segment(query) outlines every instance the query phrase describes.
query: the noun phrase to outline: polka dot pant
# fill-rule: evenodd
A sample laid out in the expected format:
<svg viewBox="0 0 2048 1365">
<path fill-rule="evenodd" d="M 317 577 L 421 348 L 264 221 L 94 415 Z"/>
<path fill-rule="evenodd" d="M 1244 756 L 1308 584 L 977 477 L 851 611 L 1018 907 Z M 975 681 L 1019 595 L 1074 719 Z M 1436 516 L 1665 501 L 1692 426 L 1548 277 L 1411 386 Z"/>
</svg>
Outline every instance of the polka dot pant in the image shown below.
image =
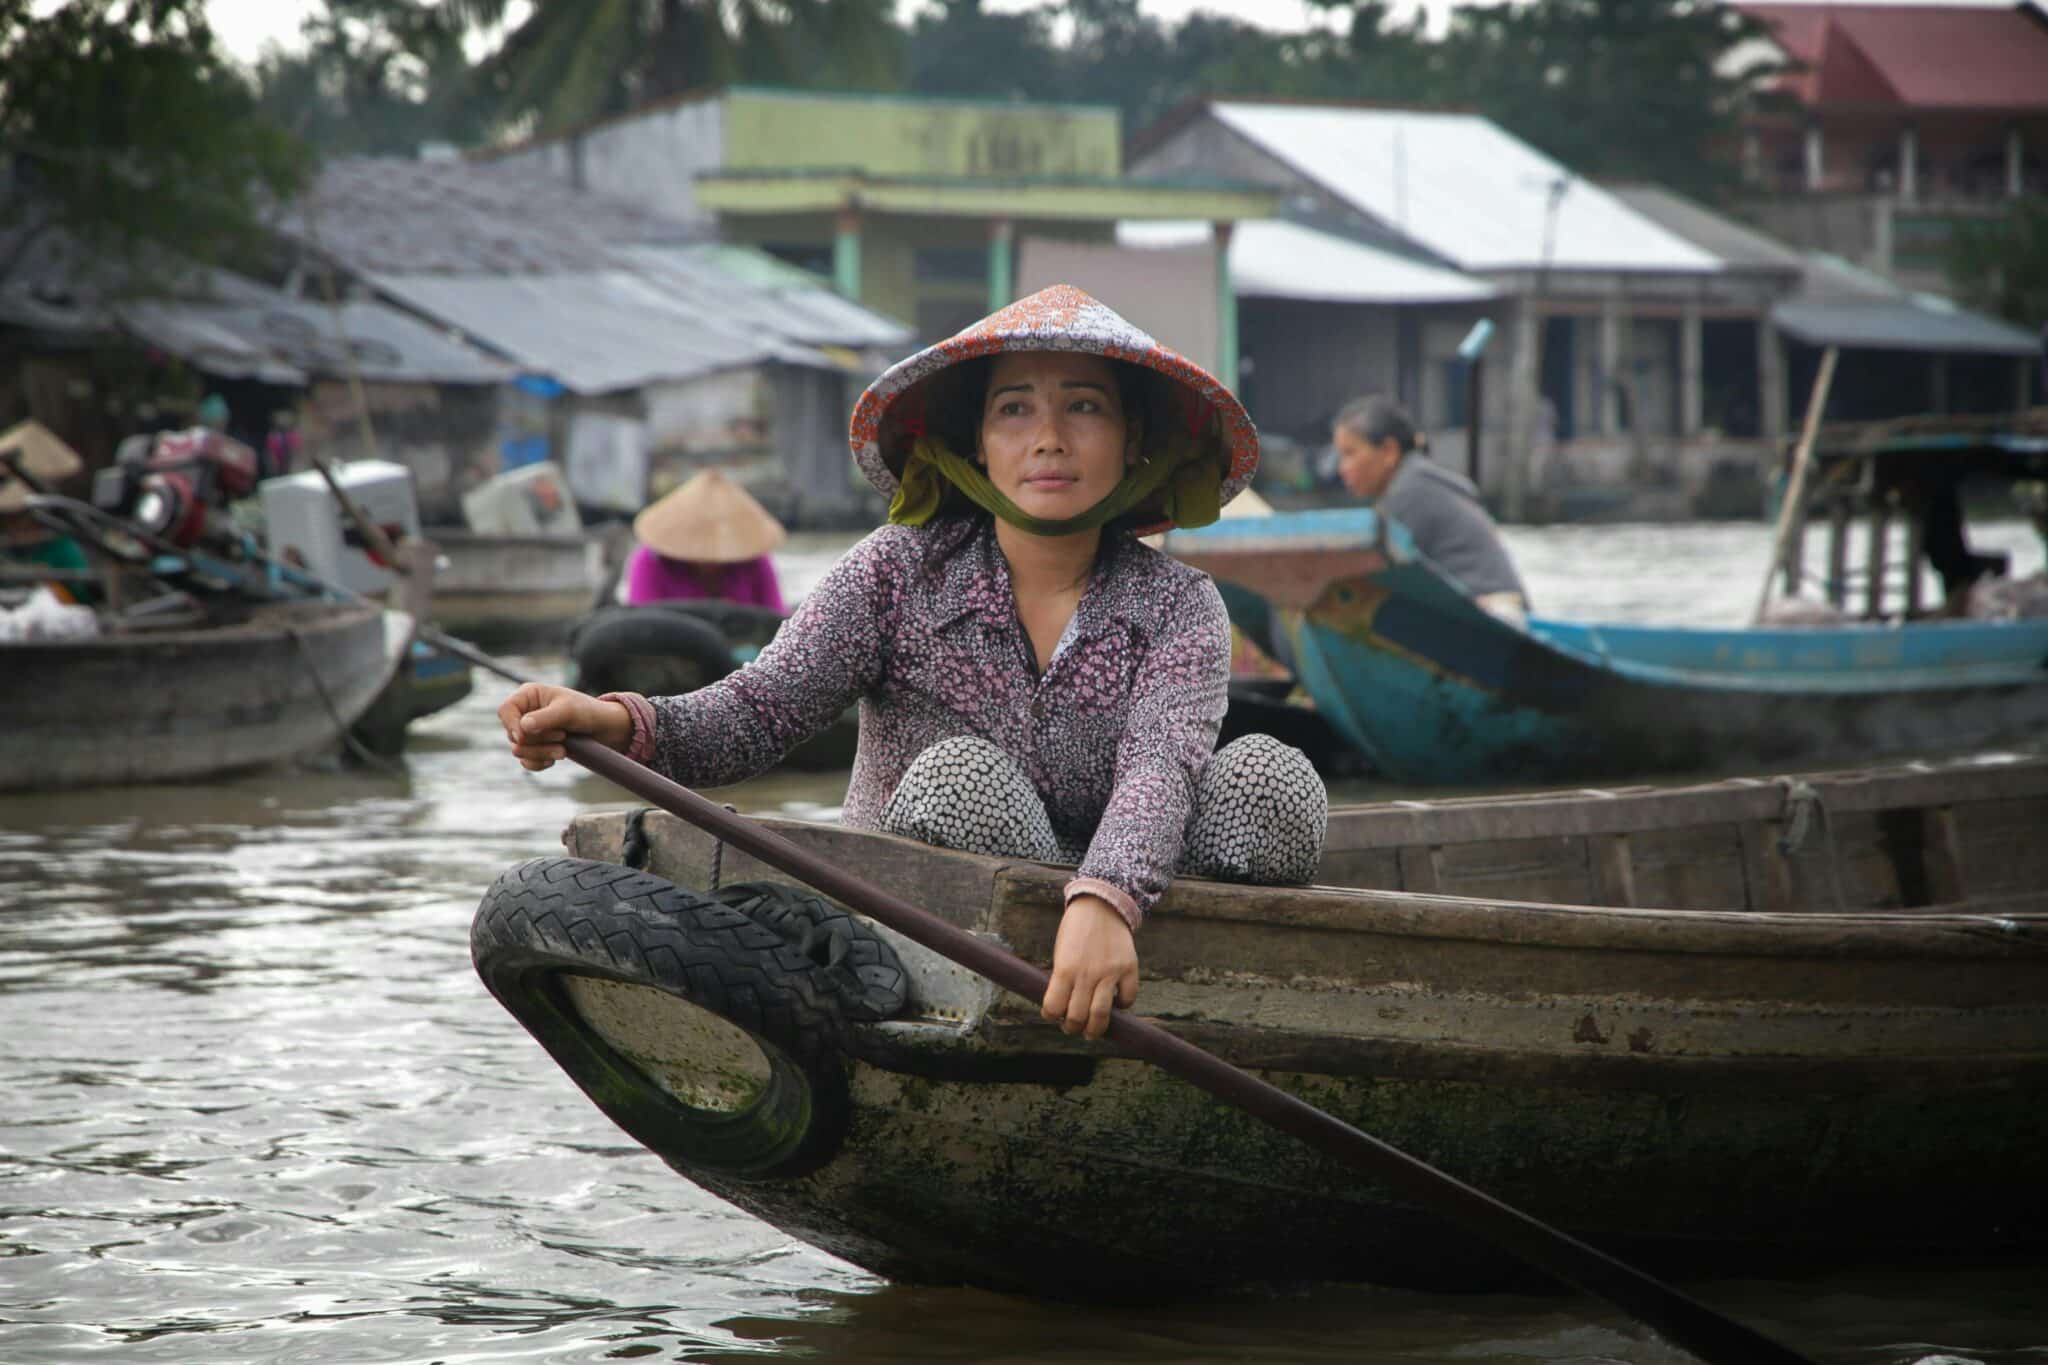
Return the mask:
<svg viewBox="0 0 2048 1365">
<path fill-rule="evenodd" d="M 1252 733 L 1215 752 L 1198 777 L 1194 807 L 1176 870 L 1186 874 L 1261 884 L 1297 884 L 1311 881 L 1319 864 L 1328 816 L 1327 790 L 1305 755 L 1269 736 Z M 989 741 L 958 736 L 931 745 L 911 763 L 882 812 L 882 830 L 945 848 L 1061 864 L 1080 864 L 1086 845 L 1060 839 L 1035 788 L 1010 756 Z"/>
</svg>

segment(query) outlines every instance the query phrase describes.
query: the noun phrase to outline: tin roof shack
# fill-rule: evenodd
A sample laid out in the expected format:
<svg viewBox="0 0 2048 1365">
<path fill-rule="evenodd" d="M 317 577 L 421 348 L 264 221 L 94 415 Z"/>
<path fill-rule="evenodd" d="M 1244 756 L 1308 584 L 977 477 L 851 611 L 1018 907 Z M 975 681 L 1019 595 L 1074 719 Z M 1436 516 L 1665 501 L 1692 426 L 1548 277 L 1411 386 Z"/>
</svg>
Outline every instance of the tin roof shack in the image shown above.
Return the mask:
<svg viewBox="0 0 2048 1365">
<path fill-rule="evenodd" d="M 1270 216 L 1278 197 L 1265 186 L 1222 181 L 1198 166 L 1185 176 L 1136 179 L 1124 175 L 1121 122 L 1114 107 L 734 87 L 661 101 L 567 134 L 499 153 L 501 163 L 536 169 L 591 192 L 626 199 L 830 277 L 841 296 L 910 323 L 919 341 L 936 341 L 1048 280 L 1030 266 L 1036 247 L 1115 249 L 1119 221 L 1198 219 L 1221 237 L 1239 220 Z M 1142 292 L 1126 280 L 1121 303 L 1137 323 L 1226 376 L 1235 372 L 1233 295 L 1217 279 L 1212 265 L 1162 279 Z"/>
<path fill-rule="evenodd" d="M 1831 384 L 1825 416 L 1830 422 L 1864 422 L 1906 417 L 2012 413 L 2034 402 L 2033 371 L 2040 357 L 2040 341 L 2022 329 L 1961 307 L 1940 294 L 1910 290 L 1832 254 L 1789 247 L 1671 192 L 1656 187 L 1633 185 L 1609 187 L 1634 208 L 1727 261 L 1731 269 L 1793 269 L 1797 287 L 1772 307 L 1773 342 L 1784 354 L 1773 366 L 1786 375 L 1787 425 L 1801 413 L 1825 347 L 1836 346 L 1842 354 Z M 1707 352 L 1711 411 L 1715 338 L 1709 330 Z"/>
<path fill-rule="evenodd" d="M 874 510 L 844 456 L 845 419 L 857 391 L 908 338 L 907 328 L 839 298 L 810 276 L 747 249 L 714 243 L 687 224 L 586 193 L 515 164 L 363 158 L 333 162 L 283 227 L 317 270 L 334 262 L 363 290 L 449 328 L 523 372 L 494 445 L 458 476 L 462 492 L 510 465 L 557 457 L 579 502 L 595 511 L 631 514 L 705 464 L 723 465 L 791 525 L 865 522 Z"/>
<path fill-rule="evenodd" d="M 1393 391 L 1411 405 L 1448 463 L 1474 468 L 1461 439 L 1469 368 L 1457 352 L 1478 316 L 1493 317 L 1500 331 L 1485 353 L 1478 480 L 1509 517 L 1550 514 L 1687 515 L 1727 461 L 1755 463 L 1781 406 L 1761 398 L 1782 388 L 1771 347 L 1758 344 L 1774 302 L 1792 288 L 1793 272 L 1740 269 L 1669 230 L 1476 114 L 1340 104 L 1205 100 L 1188 105 L 1139 138 L 1132 174 L 1179 174 L 1193 168 L 1273 185 L 1288 196 L 1288 214 L 1368 248 L 1477 282 L 1485 294 L 1403 305 L 1384 296 L 1326 302 L 1297 281 L 1261 330 L 1265 355 L 1247 345 L 1255 374 L 1318 375 L 1313 393 L 1293 385 L 1253 408 L 1260 420 L 1288 429 L 1322 419 L 1346 398 L 1374 388 Z M 1715 349 L 1720 427 L 1710 424 L 1706 383 L 1709 322 L 1718 334 L 1745 336 L 1757 359 L 1743 365 L 1739 343 Z M 1730 416 L 1743 409 L 1761 414 L 1747 432 Z M 1312 347 L 1337 352 L 1304 371 Z"/>
<path fill-rule="evenodd" d="M 1792 65 L 1774 84 L 1779 100 L 1758 106 L 1745 120 L 1744 173 L 1759 196 L 1743 209 L 1775 235 L 1802 247 L 1828 251 L 1913 288 L 1943 288 L 1946 249 L 1958 222 L 2002 215 L 2019 196 L 2048 193 L 2048 13 L 2035 4 L 1995 5 L 1738 3 L 1736 9 L 1771 28 L 1766 58 Z"/>
<path fill-rule="evenodd" d="M 465 440 L 488 440 L 496 424 L 497 392 L 512 375 L 511 367 L 408 313 L 363 298 L 325 302 L 268 286 L 230 271 L 169 262 L 143 279 L 87 259 L 71 239 L 54 233 L 34 244 L 0 287 L 0 332 L 29 409 L 54 426 L 79 434 L 90 463 L 104 464 L 123 435 L 188 422 L 201 393 L 219 393 L 229 402 L 229 433 L 261 451 L 277 410 L 293 411 L 314 448 L 343 458 L 363 453 L 351 384 L 359 379 L 370 399 L 382 450 L 408 454 L 424 504 L 447 494 L 447 471 Z M 432 413 L 432 421 L 392 420 L 399 414 Z"/>
<path fill-rule="evenodd" d="M 1259 484 L 1269 492 L 1306 491 L 1316 484 L 1315 455 L 1328 445 L 1335 412 L 1352 397 L 1376 389 L 1399 393 L 1419 412 L 1436 414 L 1445 430 L 1433 436 L 1435 456 L 1461 469 L 1471 468 L 1465 440 L 1469 367 L 1455 356 L 1459 340 L 1497 305 L 1499 291 L 1487 282 L 1418 255 L 1360 239 L 1356 232 L 1283 219 L 1240 223 L 1228 241 L 1228 272 L 1238 301 L 1241 395 L 1261 425 L 1263 444 Z M 1195 250 L 1207 237 L 1206 224 L 1126 223 L 1119 239 L 1133 248 Z M 1426 367 L 1420 359 L 1426 346 L 1436 361 Z"/>
</svg>

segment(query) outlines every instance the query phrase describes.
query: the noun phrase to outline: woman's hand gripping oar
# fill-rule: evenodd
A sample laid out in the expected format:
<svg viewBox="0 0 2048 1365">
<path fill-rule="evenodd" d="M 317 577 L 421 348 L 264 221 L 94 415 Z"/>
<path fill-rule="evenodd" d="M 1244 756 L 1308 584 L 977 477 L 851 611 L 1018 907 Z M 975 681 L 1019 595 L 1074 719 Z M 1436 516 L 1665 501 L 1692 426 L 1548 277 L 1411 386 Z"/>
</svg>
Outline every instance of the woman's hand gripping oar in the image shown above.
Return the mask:
<svg viewBox="0 0 2048 1365">
<path fill-rule="evenodd" d="M 1806 1358 L 1684 1295 L 1670 1286 L 1529 1216 L 1194 1046 L 1147 1020 L 1117 1009 L 1106 1035 L 1126 1050 L 1402 1192 L 1409 1199 L 1560 1279 L 1613 1304 L 1711 1365 L 1812 1365 Z M 753 820 L 732 813 L 592 738 L 573 734 L 560 741 L 566 757 L 649 802 L 1036 1004 L 1049 986 L 1047 973 L 815 855 Z M 518 682 L 523 680 L 495 663 L 487 665 Z"/>
</svg>

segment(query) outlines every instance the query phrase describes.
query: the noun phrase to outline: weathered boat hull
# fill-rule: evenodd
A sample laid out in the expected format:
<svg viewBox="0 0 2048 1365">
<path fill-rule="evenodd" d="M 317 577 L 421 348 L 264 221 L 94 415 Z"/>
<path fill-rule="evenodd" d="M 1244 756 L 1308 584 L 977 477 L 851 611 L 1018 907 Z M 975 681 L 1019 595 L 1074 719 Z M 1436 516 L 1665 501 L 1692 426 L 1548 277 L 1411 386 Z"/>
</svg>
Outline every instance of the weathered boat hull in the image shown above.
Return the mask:
<svg viewBox="0 0 2048 1365">
<path fill-rule="evenodd" d="M 475 685 L 471 669 L 465 660 L 415 639 L 389 681 L 351 728 L 354 737 L 371 752 L 392 757 L 403 752 L 410 723 L 452 706 L 469 695 Z"/>
<path fill-rule="evenodd" d="M 1174 1031 L 1431 1164 L 1576 1235 L 1668 1271 L 2040 1249 L 2048 1239 L 2048 1187 L 2036 1170 L 2048 1133 L 2048 867 L 2026 831 L 2048 808 L 2048 765 L 2018 765 L 1973 790 L 1969 775 L 1912 775 L 1902 788 L 1820 784 L 1852 833 L 1862 815 L 1894 830 L 1931 820 L 1948 832 L 1904 879 L 1916 894 L 1963 879 L 1954 862 L 1981 862 L 1979 901 L 1945 908 L 1916 904 L 1862 842 L 1757 856 L 1786 865 L 1741 886 L 1731 909 L 1651 910 L 1367 890 L 1250 888 L 1181 880 L 1146 924 L 1141 1010 Z M 519 929 L 478 927 L 479 967 L 505 949 L 493 935 L 552 946 L 536 967 L 584 1059 L 563 1064 L 601 1107 L 684 1175 L 808 1241 L 892 1277 L 1071 1295 L 1178 1293 L 1231 1282 L 1326 1278 L 1465 1288 L 1518 1273 L 1503 1257 L 1383 1189 L 1159 1071 L 1074 1040 L 914 945 L 898 943 L 914 982 L 911 1011 L 897 1021 L 787 1031 L 785 1012 L 737 1013 L 682 968 L 666 984 L 639 974 L 662 954 L 633 948 L 631 926 L 570 923 L 573 896 Z M 783 823 L 782 832 L 1042 964 L 1048 959 L 1066 870 L 941 852 L 877 834 Z M 1509 861 L 1552 881 L 1574 861 L 1621 868 L 1608 889 L 1646 884 L 1656 875 L 1647 855 L 1630 872 L 1627 847 L 1670 848 L 1673 834 L 1764 832 L 1785 812 L 1776 786 L 1731 784 L 1682 822 L 1667 792 L 1513 804 Z M 676 1105 L 758 1124 L 750 1052 L 796 1062 L 807 1100 L 780 1109 L 782 1129 L 815 1125 L 831 1139 L 794 1166 L 708 1151 L 669 1117 Z M 1410 837 L 1432 838 L 1436 864 L 1453 865 L 1459 828 L 1487 822 L 1472 805 L 1446 802 L 1339 815 L 1329 869 L 1401 865 Z M 652 870 L 684 885 L 707 885 L 714 851 L 709 839 L 658 814 L 645 820 Z M 621 856 L 624 815 L 587 815 L 571 825 L 571 851 L 608 862 Z M 1822 856 L 1848 909 L 1819 914 L 1767 908 L 1808 881 Z M 727 848 L 727 879 L 774 875 Z"/>
<path fill-rule="evenodd" d="M 1599 625 L 1535 619 L 1522 631 L 1477 608 L 1417 555 L 1406 533 L 1358 509 L 1217 525 L 1168 537 L 1168 552 L 1269 597 L 1277 607 L 1293 665 L 1320 712 L 1386 776 L 1421 783 L 1553 781 L 1678 771 L 1724 771 L 1864 760 L 1876 755 L 1943 752 L 2035 737 L 2048 727 L 2048 621 L 1933 621 L 1910 624 L 1728 630 Z"/>
<path fill-rule="evenodd" d="M 389 681 L 410 635 L 411 619 L 376 607 L 282 601 L 259 606 L 244 624 L 70 641 L 37 641 L 0 646 L 0 710 L 8 734 L 0 749 L 0 791 L 196 779 L 277 762 L 333 746 Z"/>
<path fill-rule="evenodd" d="M 431 537 L 447 564 L 435 573 L 433 604 L 435 623 L 448 634 L 489 647 L 561 648 L 570 625 L 591 609 L 603 576 L 602 545 L 591 536 L 487 535 L 433 527 Z"/>
</svg>

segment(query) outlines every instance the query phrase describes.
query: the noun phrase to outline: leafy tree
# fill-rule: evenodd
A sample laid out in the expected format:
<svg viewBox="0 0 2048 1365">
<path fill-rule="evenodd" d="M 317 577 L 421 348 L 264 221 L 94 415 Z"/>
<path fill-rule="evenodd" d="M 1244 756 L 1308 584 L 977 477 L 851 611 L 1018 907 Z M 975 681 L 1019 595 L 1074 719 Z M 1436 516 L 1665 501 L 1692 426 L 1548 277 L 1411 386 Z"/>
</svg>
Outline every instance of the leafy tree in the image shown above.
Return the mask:
<svg viewBox="0 0 2048 1365">
<path fill-rule="evenodd" d="M 1051 11 L 1043 7 L 1014 13 L 996 13 L 985 10 L 981 0 L 939 0 L 938 7 L 918 13 L 911 27 L 906 81 L 914 93 L 1026 100 L 1058 97 L 1061 55 L 1051 36 Z"/>
<path fill-rule="evenodd" d="M 464 44 L 470 23 L 460 7 L 430 0 L 328 0 L 301 23 L 302 51 L 270 50 L 258 64 L 256 73 L 264 109 L 326 155 L 413 154 L 421 143 L 443 141 L 464 145 L 482 141 L 487 129 Z"/>
<path fill-rule="evenodd" d="M 1435 57 L 1442 98 L 1476 108 L 1578 172 L 1596 178 L 1649 180 L 1710 199 L 1733 187 L 1735 172 L 1724 151 L 1735 142 L 1741 109 L 1770 70 L 1756 66 L 1739 75 L 1726 73 L 1720 61 L 1732 48 L 1764 33 L 1758 22 L 1711 0 L 1531 0 L 1526 4 L 1475 5 L 1456 10 Z"/>
<path fill-rule="evenodd" d="M 1947 273 L 1966 304 L 1988 311 L 2029 329 L 2048 327 L 2048 197 L 2033 196 L 2019 202 L 2003 217 L 1957 222 L 1950 247 Z"/>
<path fill-rule="evenodd" d="M 41 235 L 60 228 L 81 243 L 85 257 L 136 275 L 170 257 L 215 262 L 242 255 L 261 242 L 263 209 L 297 192 L 310 170 L 304 146 L 261 114 L 246 78 L 220 55 L 198 0 L 71 0 L 46 13 L 32 14 L 31 0 L 0 0 L 0 155 L 10 156 L 14 191 L 0 205 L 16 230 L 11 245 L 0 249 L 0 282 Z"/>
<path fill-rule="evenodd" d="M 502 126 L 546 132 L 688 90 L 738 83 L 760 83 L 829 88 L 891 89 L 899 83 L 903 58 L 901 32 L 892 22 L 888 0 L 538 0 L 481 70 L 485 105 Z M 496 25 L 508 18 L 509 0 L 449 0 L 474 25 Z"/>
</svg>

